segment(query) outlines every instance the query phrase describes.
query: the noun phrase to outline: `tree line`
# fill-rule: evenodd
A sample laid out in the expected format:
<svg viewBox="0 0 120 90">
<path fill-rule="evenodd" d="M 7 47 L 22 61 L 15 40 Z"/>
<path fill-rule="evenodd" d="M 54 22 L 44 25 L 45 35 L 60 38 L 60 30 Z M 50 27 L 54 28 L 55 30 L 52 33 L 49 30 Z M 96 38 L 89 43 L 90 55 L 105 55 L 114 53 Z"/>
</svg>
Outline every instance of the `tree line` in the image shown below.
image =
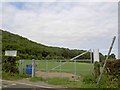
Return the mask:
<svg viewBox="0 0 120 90">
<path fill-rule="evenodd" d="M 43 45 L 39 43 L 35 42 L 32 41 L 19 35 L 15 34 L 2 30 L 0 30 L 2 33 L 2 52 L 3 56 L 5 54 L 5 50 L 17 50 L 18 52 L 18 54 L 17 54 L 20 58 L 21 59 L 33 59 L 33 58 L 38 60 L 51 59 L 70 59 L 86 51 L 87 50 L 79 50 L 75 49 L 71 50 L 67 48 L 54 47 L 50 46 Z M 84 55 L 78 58 L 79 59 L 88 59 L 90 58 L 90 54 L 89 52 Z M 101 60 L 105 59 L 106 55 L 105 57 L 101 52 L 100 54 L 100 58 Z M 115 55 L 113 54 L 111 54 L 110 58 L 115 58 Z"/>
</svg>

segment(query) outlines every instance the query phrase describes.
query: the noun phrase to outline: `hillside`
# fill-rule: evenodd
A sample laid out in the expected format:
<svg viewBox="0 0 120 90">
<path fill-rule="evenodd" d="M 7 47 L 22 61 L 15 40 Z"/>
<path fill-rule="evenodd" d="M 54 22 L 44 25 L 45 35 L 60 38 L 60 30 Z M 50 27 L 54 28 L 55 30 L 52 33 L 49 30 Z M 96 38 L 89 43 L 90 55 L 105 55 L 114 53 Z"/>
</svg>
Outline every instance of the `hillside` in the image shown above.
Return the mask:
<svg viewBox="0 0 120 90">
<path fill-rule="evenodd" d="M 85 51 L 86 50 L 71 50 L 67 48 L 52 47 L 43 45 L 39 43 L 34 42 L 28 39 L 18 35 L 10 33 L 10 32 L 5 31 L 1 30 L 0 31 L 2 31 L 2 52 L 4 56 L 4 54 L 5 50 L 17 50 L 18 52 L 18 56 L 22 59 L 32 59 L 32 58 L 41 60 L 42 59 L 69 59 Z M 86 53 L 88 54 L 81 56 L 83 57 L 79 57 L 82 58 L 86 59 L 90 58 L 89 53 Z M 101 59 L 104 59 L 104 57 L 100 52 L 100 55 Z"/>
</svg>

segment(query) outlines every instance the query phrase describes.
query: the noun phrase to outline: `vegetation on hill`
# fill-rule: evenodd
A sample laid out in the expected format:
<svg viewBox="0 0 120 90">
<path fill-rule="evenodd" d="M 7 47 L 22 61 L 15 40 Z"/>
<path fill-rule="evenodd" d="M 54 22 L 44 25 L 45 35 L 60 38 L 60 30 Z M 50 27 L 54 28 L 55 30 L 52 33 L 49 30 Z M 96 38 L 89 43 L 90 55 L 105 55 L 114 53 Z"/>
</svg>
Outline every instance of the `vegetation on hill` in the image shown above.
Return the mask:
<svg viewBox="0 0 120 90">
<path fill-rule="evenodd" d="M 17 60 L 22 59 L 39 59 L 37 60 L 46 59 L 68 59 L 72 58 L 77 55 L 82 53 L 86 51 L 84 50 L 71 50 L 67 48 L 52 47 L 43 45 L 39 43 L 34 42 L 28 39 L 23 37 L 6 31 L 0 30 L 0 37 L 2 36 L 2 44 L 1 46 L 0 44 L 0 49 L 2 48 L 3 61 L 2 62 L 2 77 L 3 79 L 12 80 L 20 79 L 28 77 L 31 77 L 24 74 L 22 75 L 18 74 L 18 65 Z M 80 79 L 79 77 L 77 82 L 72 81 L 67 78 L 48 78 L 36 77 L 30 78 L 30 81 L 34 81 L 34 82 L 38 81 L 42 81 L 46 82 L 50 84 L 61 85 L 66 87 L 75 88 L 120 88 L 120 82 L 119 84 L 120 78 L 120 72 L 119 74 L 120 68 L 120 62 L 119 60 L 115 60 L 115 55 L 112 53 L 109 58 L 111 61 L 109 60 L 106 65 L 106 69 L 102 76 L 100 83 L 97 86 L 97 78 L 100 73 L 100 65 L 98 64 L 95 65 L 99 67 L 94 71 L 97 71 L 99 70 L 99 73 L 96 78 L 94 74 L 90 75 L 82 75 L 81 73 L 81 77 Z M 18 52 L 18 53 L 17 57 L 8 57 L 4 56 L 5 54 L 5 50 L 17 50 Z M 77 59 L 89 59 L 90 57 L 90 53 L 88 53 Z M 106 56 L 106 55 L 104 56 L 101 52 L 100 55 L 100 60 L 105 60 Z M 81 67 L 80 63 L 79 66 Z M 79 68 L 82 70 L 84 69 Z M 97 75 L 98 72 L 96 72 Z M 89 69 L 88 65 L 87 66 Z M 52 65 L 51 63 L 50 65 Z M 71 64 L 70 66 L 72 66 Z M 2 31 L 2 34 L 1 33 Z"/>
<path fill-rule="evenodd" d="M 46 46 L 39 43 L 34 42 L 28 39 L 23 37 L 16 34 L 13 34 L 9 32 L 1 30 L 0 31 L 2 31 L 2 54 L 4 55 L 5 50 L 16 50 L 18 51 L 18 55 L 20 58 L 21 59 L 34 59 L 32 58 L 40 60 L 43 59 L 69 59 L 75 56 L 84 52 L 86 50 L 76 50 L 78 49 L 71 50 L 67 48 L 62 48 L 56 47 Z M 89 53 L 86 54 L 78 58 L 79 59 L 89 59 L 90 57 Z M 100 58 L 101 60 L 105 59 L 105 57 L 101 52 L 100 54 Z"/>
</svg>

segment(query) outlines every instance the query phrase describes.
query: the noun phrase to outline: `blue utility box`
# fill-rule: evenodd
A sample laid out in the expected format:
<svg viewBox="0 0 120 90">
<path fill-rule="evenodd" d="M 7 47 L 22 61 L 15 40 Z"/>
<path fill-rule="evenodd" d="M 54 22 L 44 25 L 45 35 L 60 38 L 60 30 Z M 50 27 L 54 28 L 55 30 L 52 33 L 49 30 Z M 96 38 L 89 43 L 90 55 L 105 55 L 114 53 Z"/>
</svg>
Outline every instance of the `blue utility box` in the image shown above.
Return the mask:
<svg viewBox="0 0 120 90">
<path fill-rule="evenodd" d="M 32 65 L 26 65 L 26 74 L 32 74 Z"/>
</svg>

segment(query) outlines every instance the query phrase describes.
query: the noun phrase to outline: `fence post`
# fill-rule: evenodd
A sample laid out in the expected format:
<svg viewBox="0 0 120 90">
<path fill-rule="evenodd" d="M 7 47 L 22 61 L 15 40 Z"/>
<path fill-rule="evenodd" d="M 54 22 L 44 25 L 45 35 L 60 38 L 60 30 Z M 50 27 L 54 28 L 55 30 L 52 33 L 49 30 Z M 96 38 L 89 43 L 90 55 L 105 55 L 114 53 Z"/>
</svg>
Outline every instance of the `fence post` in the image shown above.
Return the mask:
<svg viewBox="0 0 120 90">
<path fill-rule="evenodd" d="M 90 51 L 90 58 L 92 64 L 92 48 Z"/>
<path fill-rule="evenodd" d="M 74 75 L 75 73 L 74 79 L 76 82 L 76 60 L 74 60 L 74 63 L 75 67 L 74 65 L 75 70 Z"/>
<path fill-rule="evenodd" d="M 76 76 L 76 60 L 74 60 L 74 71 L 75 69 L 74 73 Z"/>
<path fill-rule="evenodd" d="M 23 74 L 23 71 L 22 60 L 19 60 L 19 74 Z"/>
<path fill-rule="evenodd" d="M 48 60 L 46 60 L 46 79 L 48 76 Z"/>
<path fill-rule="evenodd" d="M 90 65 L 91 63 L 90 73 L 93 74 L 91 73 L 93 69 L 92 64 L 92 59 L 93 61 L 92 56 L 93 56 L 92 53 L 92 49 L 90 49 Z"/>
<path fill-rule="evenodd" d="M 32 77 L 36 76 L 35 75 L 35 59 L 32 59 Z"/>
<path fill-rule="evenodd" d="M 62 77 L 61 66 L 61 59 L 60 62 L 60 77 Z"/>
</svg>

